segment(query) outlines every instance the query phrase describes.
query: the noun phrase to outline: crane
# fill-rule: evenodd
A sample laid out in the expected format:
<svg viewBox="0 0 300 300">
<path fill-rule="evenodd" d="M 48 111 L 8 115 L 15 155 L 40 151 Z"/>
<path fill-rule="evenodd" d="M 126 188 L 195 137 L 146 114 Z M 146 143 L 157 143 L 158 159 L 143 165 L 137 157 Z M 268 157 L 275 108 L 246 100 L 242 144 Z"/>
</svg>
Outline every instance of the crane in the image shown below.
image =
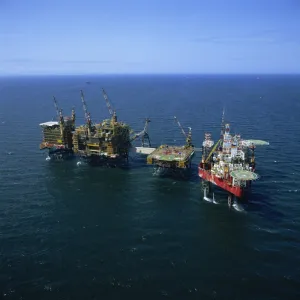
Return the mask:
<svg viewBox="0 0 300 300">
<path fill-rule="evenodd" d="M 145 139 L 149 140 L 148 141 L 148 147 L 151 147 L 151 144 L 149 135 L 147 130 L 148 126 L 148 123 L 152 121 L 148 118 L 146 118 L 145 125 L 144 124 L 144 129 L 138 133 L 134 135 L 134 137 L 130 140 L 132 141 L 140 137 L 142 138 L 142 147 L 146 146 L 145 145 Z"/>
<path fill-rule="evenodd" d="M 223 147 L 222 146 L 225 130 L 225 123 L 224 119 L 225 113 L 225 108 L 223 108 L 221 124 L 221 129 L 220 138 L 214 146 L 211 151 L 207 157 L 204 162 L 207 163 L 208 163 L 212 155 L 216 150 L 218 146 L 219 146 Z"/>
<path fill-rule="evenodd" d="M 55 97 L 53 95 L 54 105 L 56 110 L 57 116 L 59 123 L 60 127 L 61 135 L 63 138 L 64 126 L 64 120 L 63 113 L 62 109 L 59 109 L 58 106 L 57 102 Z"/>
<path fill-rule="evenodd" d="M 219 139 L 221 140 L 218 140 L 216 144 L 214 146 L 209 154 L 205 160 L 204 163 L 208 163 L 213 153 L 214 153 L 218 146 L 221 142 L 223 140 Z"/>
<path fill-rule="evenodd" d="M 57 102 L 55 96 L 53 96 L 54 105 L 57 115 L 58 119 L 60 114 L 60 113 Z"/>
<path fill-rule="evenodd" d="M 105 91 L 103 87 L 102 90 L 103 96 L 106 102 L 106 104 L 108 108 L 110 114 L 112 118 L 113 123 L 114 122 L 117 122 L 117 118 L 115 110 L 113 109 L 111 104 Z"/>
<path fill-rule="evenodd" d="M 187 135 L 183 128 L 176 116 L 174 116 L 174 118 L 177 123 L 183 134 L 186 138 L 186 142 L 188 147 L 192 146 L 191 142 L 192 140 L 191 141 L 192 135 L 192 129 L 191 127 L 187 127 L 189 128 L 189 132 Z"/>
<path fill-rule="evenodd" d="M 82 102 L 85 115 L 86 123 L 87 121 L 88 132 L 89 137 L 91 134 L 91 121 L 90 114 L 87 110 L 87 106 L 85 101 L 83 92 L 81 89 L 81 98 Z"/>
<path fill-rule="evenodd" d="M 56 111 L 59 122 L 63 125 L 64 125 L 64 123 L 63 110 L 58 108 L 58 106 L 55 96 L 53 96 L 54 104 Z"/>
<path fill-rule="evenodd" d="M 75 130 L 75 123 L 76 117 L 75 108 L 73 105 L 72 110 L 72 130 Z"/>
</svg>

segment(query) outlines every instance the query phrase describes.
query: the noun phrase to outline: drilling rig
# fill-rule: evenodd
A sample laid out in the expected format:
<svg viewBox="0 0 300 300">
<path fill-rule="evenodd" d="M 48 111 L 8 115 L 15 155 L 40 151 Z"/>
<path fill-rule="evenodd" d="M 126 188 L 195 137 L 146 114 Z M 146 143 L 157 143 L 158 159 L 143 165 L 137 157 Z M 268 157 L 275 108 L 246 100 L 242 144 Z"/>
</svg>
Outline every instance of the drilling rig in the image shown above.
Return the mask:
<svg viewBox="0 0 300 300">
<path fill-rule="evenodd" d="M 202 187 L 204 194 L 204 200 L 215 202 L 214 193 L 212 192 L 212 199 L 207 196 L 211 193 L 214 184 L 215 185 L 228 192 L 228 206 L 231 207 L 235 204 L 235 199 L 243 199 L 246 191 L 251 187 L 251 182 L 259 178 L 258 174 L 255 173 L 256 166 L 255 159 L 255 151 L 256 145 L 267 145 L 270 143 L 259 140 L 243 140 L 239 134 L 232 135 L 230 131 L 230 125 L 224 122 L 224 110 L 223 113 L 221 127 L 221 132 L 219 140 L 215 143 L 211 138 L 211 133 L 205 133 L 205 138 L 202 145 L 202 158 L 198 168 L 198 173 L 202 180 Z"/>
<path fill-rule="evenodd" d="M 57 121 L 51 121 L 39 124 L 42 128 L 43 132 L 43 140 L 40 146 L 40 150 L 48 149 L 48 160 L 64 160 L 73 157 L 73 153 L 72 134 L 75 128 L 75 121 L 76 117 L 74 108 L 72 109 L 72 113 L 71 117 L 64 117 L 62 109 L 59 109 L 57 102 L 55 97 L 53 97 L 54 105 L 56 112 L 57 117 Z"/>
</svg>

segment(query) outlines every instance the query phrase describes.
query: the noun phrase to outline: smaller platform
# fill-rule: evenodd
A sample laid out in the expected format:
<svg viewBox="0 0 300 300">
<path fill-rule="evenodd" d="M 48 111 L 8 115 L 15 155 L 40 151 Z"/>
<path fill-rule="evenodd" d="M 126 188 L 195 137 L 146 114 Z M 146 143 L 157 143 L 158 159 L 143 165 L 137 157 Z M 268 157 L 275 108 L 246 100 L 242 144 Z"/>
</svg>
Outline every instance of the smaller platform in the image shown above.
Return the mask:
<svg viewBox="0 0 300 300">
<path fill-rule="evenodd" d="M 183 147 L 175 146 L 162 145 L 156 149 L 150 154 L 147 157 L 147 163 L 150 164 L 155 164 L 162 167 L 171 168 L 185 168 L 189 167 L 190 163 L 195 151 L 193 147 L 189 147 L 181 146 Z"/>
</svg>

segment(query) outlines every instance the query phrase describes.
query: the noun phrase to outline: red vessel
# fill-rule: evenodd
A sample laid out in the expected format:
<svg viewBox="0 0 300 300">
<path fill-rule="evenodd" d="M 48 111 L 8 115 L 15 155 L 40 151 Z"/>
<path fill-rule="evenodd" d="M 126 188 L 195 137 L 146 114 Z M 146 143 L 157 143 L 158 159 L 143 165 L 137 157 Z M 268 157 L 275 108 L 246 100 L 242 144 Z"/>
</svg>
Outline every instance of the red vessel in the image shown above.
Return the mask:
<svg viewBox="0 0 300 300">
<path fill-rule="evenodd" d="M 202 184 L 205 200 L 211 200 L 206 196 L 209 194 L 211 185 L 215 185 L 228 192 L 229 194 L 228 200 L 230 205 L 232 204 L 231 200 L 233 196 L 243 199 L 245 190 L 250 186 L 252 181 L 257 179 L 258 176 L 255 172 L 255 155 L 254 157 L 255 144 L 260 145 L 268 144 L 267 142 L 256 140 L 242 140 L 240 135 L 231 135 L 229 124 L 224 125 L 224 111 L 222 123 L 221 136 L 217 143 L 213 142 L 209 133 L 205 133 L 205 139 L 202 146 L 202 159 L 198 167 L 198 173 L 202 180 Z"/>
<path fill-rule="evenodd" d="M 198 173 L 200 177 L 204 180 L 208 181 L 217 186 L 240 198 L 242 198 L 244 194 L 244 188 L 240 186 L 233 186 L 232 183 L 232 177 L 227 180 L 224 179 L 211 174 L 210 170 L 205 170 L 204 168 L 204 164 L 202 163 L 201 162 L 198 168 Z M 247 187 L 251 184 L 248 182 Z"/>
</svg>

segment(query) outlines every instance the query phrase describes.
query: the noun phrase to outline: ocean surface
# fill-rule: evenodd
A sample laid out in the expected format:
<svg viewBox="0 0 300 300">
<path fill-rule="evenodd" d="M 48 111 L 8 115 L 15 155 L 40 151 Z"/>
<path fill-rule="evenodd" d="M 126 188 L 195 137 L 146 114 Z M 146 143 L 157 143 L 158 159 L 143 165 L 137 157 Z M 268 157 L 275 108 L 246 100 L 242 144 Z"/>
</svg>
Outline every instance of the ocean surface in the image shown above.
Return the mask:
<svg viewBox="0 0 300 300">
<path fill-rule="evenodd" d="M 194 75 L 154 76 L 112 76 L 7 77 L 0 80 L 0 299 L 199 299 L 264 299 L 300 299 L 300 108 L 300 76 L 198 76 Z M 248 204 L 240 211 L 228 208 L 226 192 L 218 191 L 215 198 L 221 203 L 217 205 L 204 201 L 197 169 L 200 153 L 194 157 L 192 175 L 186 180 L 153 176 L 153 167 L 147 166 L 145 157 L 132 154 L 127 168 L 101 168 L 76 165 L 76 161 L 53 163 L 46 161 L 47 153 L 38 150 L 42 136 L 39 124 L 56 117 L 52 98 L 54 94 L 65 115 L 70 115 L 73 105 L 77 111 L 77 125 L 84 122 L 80 94 L 82 88 L 93 121 L 99 121 L 110 116 L 101 92 L 103 86 L 117 111 L 118 119 L 129 123 L 134 130 L 141 131 L 146 117 L 150 117 L 149 132 L 153 145 L 184 143 L 184 137 L 173 119 L 176 115 L 184 128 L 192 127 L 194 146 L 200 147 L 206 131 L 211 132 L 215 141 L 219 136 L 222 111 L 225 107 L 225 120 L 231 124 L 232 133 L 240 133 L 244 139 L 260 139 L 269 141 L 270 146 L 256 147 L 257 171 L 261 178 L 253 184 Z"/>
</svg>

